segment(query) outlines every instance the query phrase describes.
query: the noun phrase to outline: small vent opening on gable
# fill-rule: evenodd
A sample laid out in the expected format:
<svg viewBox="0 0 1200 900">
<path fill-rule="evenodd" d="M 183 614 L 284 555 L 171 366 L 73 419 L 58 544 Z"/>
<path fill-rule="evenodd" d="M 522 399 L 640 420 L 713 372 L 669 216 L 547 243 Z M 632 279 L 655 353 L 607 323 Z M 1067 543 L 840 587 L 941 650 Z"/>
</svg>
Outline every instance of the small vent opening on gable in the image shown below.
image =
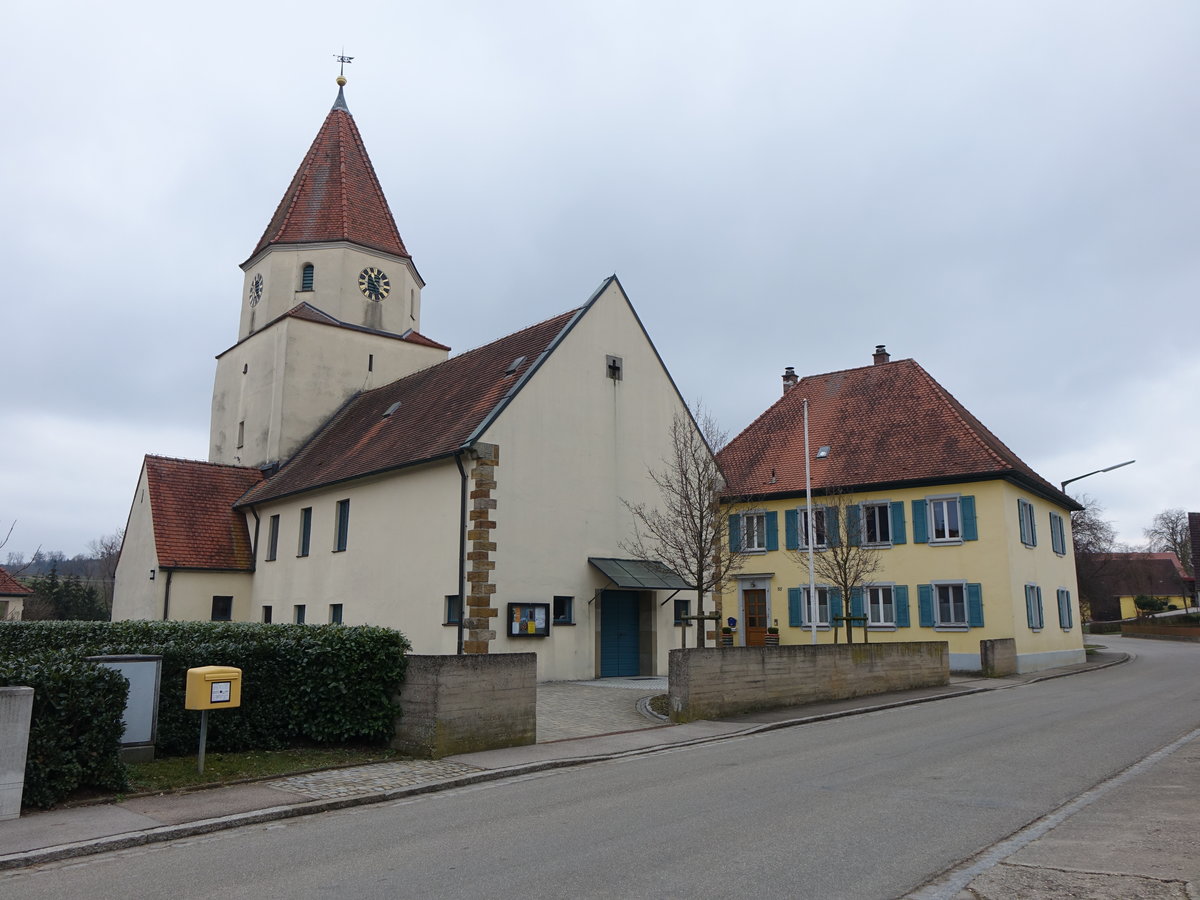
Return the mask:
<svg viewBox="0 0 1200 900">
<path fill-rule="evenodd" d="M 504 374 L 507 376 L 514 374 L 524 361 L 527 358 L 523 355 L 513 360 L 506 369 Z"/>
<path fill-rule="evenodd" d="M 619 381 L 623 379 L 623 360 L 620 356 L 606 355 L 606 363 L 607 377 L 615 381 Z"/>
<path fill-rule="evenodd" d="M 383 416 L 384 418 L 389 417 L 399 409 L 402 404 L 401 401 L 396 401 L 388 407 Z"/>
</svg>

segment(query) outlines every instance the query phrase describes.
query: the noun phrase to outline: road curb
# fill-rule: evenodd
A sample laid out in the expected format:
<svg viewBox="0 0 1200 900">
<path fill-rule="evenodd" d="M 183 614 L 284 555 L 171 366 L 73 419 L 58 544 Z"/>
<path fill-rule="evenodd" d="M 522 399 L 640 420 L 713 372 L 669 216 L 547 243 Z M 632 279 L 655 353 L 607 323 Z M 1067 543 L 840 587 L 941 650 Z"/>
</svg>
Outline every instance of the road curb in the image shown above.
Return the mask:
<svg viewBox="0 0 1200 900">
<path fill-rule="evenodd" d="M 46 864 L 68 859 L 116 851 L 246 826 L 381 803 L 552 770 L 649 755 L 793 727 L 885 710 L 956 698 L 998 689 L 991 687 L 977 687 L 928 696 L 753 725 L 726 733 L 704 736 L 656 746 L 584 756 L 555 759 L 485 770 L 426 783 L 351 797 L 307 801 L 172 825 L 162 826 L 0 856 L 0 871 Z M 1124 653 L 1122 658 L 1075 671 L 1048 675 L 1015 684 L 1010 687 L 1090 672 L 1127 662 L 1133 657 Z"/>
</svg>

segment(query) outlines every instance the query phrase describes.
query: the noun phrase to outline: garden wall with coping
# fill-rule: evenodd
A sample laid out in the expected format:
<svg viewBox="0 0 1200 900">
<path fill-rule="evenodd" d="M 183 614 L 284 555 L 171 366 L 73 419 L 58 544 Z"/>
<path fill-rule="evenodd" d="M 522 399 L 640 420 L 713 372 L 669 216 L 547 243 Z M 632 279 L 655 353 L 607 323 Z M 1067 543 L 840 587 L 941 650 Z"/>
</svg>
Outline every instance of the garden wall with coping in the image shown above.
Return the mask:
<svg viewBox="0 0 1200 900">
<path fill-rule="evenodd" d="M 679 723 L 711 718 L 721 718 L 742 713 L 924 687 L 949 684 L 949 649 L 946 641 L 846 645 L 792 645 L 776 647 L 723 647 L 708 649 L 679 649 L 670 651 L 669 690 L 671 721 Z"/>
<path fill-rule="evenodd" d="M 1200 626 L 1145 625 L 1141 624 L 1121 624 L 1121 636 L 1181 641 L 1186 642 L 1200 642 Z"/>
<path fill-rule="evenodd" d="M 535 653 L 473 654 L 459 656 L 411 655 L 407 657 L 407 671 L 399 695 L 400 714 L 391 746 L 405 754 L 415 757 L 437 759 L 456 754 L 532 744 L 536 742 L 536 675 L 537 657 Z"/>
</svg>

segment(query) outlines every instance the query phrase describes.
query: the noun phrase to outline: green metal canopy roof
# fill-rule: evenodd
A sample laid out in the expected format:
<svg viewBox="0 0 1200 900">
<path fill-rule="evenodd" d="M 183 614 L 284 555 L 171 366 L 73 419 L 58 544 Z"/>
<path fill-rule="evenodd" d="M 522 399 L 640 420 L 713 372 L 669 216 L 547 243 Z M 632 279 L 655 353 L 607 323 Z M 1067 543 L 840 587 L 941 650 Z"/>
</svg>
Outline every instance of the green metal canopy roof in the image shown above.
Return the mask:
<svg viewBox="0 0 1200 900">
<path fill-rule="evenodd" d="M 684 590 L 692 588 L 685 581 L 657 561 L 647 560 L 603 558 L 589 558 L 589 563 L 598 569 L 618 587 L 636 589 L 669 590 Z"/>
</svg>

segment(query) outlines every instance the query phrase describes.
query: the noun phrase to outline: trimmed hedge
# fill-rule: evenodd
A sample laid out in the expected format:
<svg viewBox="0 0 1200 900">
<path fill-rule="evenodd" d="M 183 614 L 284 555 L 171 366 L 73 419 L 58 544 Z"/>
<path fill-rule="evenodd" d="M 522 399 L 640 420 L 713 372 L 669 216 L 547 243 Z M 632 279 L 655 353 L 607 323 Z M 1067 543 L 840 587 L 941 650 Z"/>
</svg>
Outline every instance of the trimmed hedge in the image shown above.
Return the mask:
<svg viewBox="0 0 1200 900">
<path fill-rule="evenodd" d="M 163 656 L 156 750 L 162 755 L 183 755 L 197 751 L 200 712 L 184 710 L 186 670 L 203 665 L 233 665 L 243 670 L 242 707 L 218 711 L 209 717 L 208 748 L 214 751 L 275 749 L 301 741 L 328 743 L 356 741 L 385 742 L 392 737 L 398 710 L 395 697 L 404 675 L 409 641 L 398 631 L 373 626 L 317 626 L 284 624 L 126 621 L 120 622 L 0 622 L 0 658 L 17 657 L 55 649 L 78 659 L 93 655 L 152 654 Z"/>
<path fill-rule="evenodd" d="M 33 687 L 34 693 L 22 804 L 47 809 L 81 786 L 120 790 L 127 788 L 126 771 L 119 757 L 128 682 L 120 673 L 59 652 L 48 651 L 13 657 L 0 653 L 0 684 Z"/>
</svg>

